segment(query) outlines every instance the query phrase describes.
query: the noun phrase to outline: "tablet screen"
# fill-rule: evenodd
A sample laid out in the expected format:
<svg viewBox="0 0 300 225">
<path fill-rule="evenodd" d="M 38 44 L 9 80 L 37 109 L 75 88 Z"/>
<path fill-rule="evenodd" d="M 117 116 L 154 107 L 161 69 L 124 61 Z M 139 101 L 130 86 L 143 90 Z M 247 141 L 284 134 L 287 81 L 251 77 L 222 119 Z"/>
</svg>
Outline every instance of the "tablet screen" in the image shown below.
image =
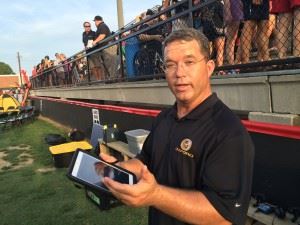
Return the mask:
<svg viewBox="0 0 300 225">
<path fill-rule="evenodd" d="M 83 152 L 79 151 L 71 173 L 72 176 L 75 177 L 92 185 L 108 191 L 107 187 L 103 183 L 103 178 L 108 177 L 119 182 L 129 184 L 133 184 L 133 179 L 132 175 L 100 160 L 90 155 Z"/>
</svg>

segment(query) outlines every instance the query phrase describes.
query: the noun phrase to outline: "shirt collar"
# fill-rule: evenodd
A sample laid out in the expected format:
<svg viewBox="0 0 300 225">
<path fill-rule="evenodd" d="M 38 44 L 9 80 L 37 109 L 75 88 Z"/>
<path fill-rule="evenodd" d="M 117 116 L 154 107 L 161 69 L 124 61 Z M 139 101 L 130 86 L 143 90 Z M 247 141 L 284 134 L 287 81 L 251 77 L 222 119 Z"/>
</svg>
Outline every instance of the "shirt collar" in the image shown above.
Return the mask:
<svg viewBox="0 0 300 225">
<path fill-rule="evenodd" d="M 214 93 L 212 94 L 202 102 L 194 109 L 188 114 L 182 118 L 180 119 L 178 119 L 177 114 L 177 105 L 176 101 L 175 104 L 172 106 L 170 114 L 173 118 L 179 121 L 186 120 L 196 120 L 198 119 L 209 109 L 218 101 L 218 97 L 217 97 L 216 93 Z"/>
</svg>

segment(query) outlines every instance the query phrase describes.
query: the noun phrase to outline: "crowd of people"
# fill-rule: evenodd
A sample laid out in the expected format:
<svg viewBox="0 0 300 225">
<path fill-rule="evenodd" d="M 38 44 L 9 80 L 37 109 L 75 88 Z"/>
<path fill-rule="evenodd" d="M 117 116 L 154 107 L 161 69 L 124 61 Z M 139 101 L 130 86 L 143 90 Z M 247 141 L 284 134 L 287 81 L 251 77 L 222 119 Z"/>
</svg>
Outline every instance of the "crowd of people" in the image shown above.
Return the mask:
<svg viewBox="0 0 300 225">
<path fill-rule="evenodd" d="M 217 67 L 227 64 L 243 64 L 253 61 L 266 61 L 272 58 L 278 58 L 282 59 L 288 56 L 298 57 L 300 53 L 300 9 L 300 0 L 216 0 L 212 2 L 205 0 L 192 0 L 193 8 L 192 17 L 186 14 L 152 29 L 146 29 L 167 19 L 175 16 L 189 8 L 189 2 L 184 2 L 166 13 L 157 17 L 153 15 L 181 1 L 179 0 L 163 0 L 160 7 L 153 9 L 149 9 L 136 17 L 135 22 L 141 24 L 129 31 L 123 33 L 122 37 L 140 30 L 147 30 L 137 36 L 139 43 L 139 50 L 148 49 L 149 55 L 142 54 L 141 59 L 136 59 L 136 55 L 132 56 L 133 67 L 141 67 L 147 64 L 148 68 L 134 73 L 146 75 L 155 73 L 157 54 L 162 60 L 162 45 L 164 38 L 173 31 L 188 27 L 192 27 L 203 32 L 210 42 L 210 54 L 216 63 Z M 64 85 L 73 84 L 87 79 L 87 74 L 91 75 L 88 79 L 98 81 L 112 79 L 119 76 L 120 61 L 130 60 L 125 52 L 127 41 L 122 42 L 122 52 L 119 52 L 118 45 L 114 45 L 107 48 L 104 47 L 116 39 L 108 40 L 112 33 L 101 16 L 94 16 L 95 32 L 92 28 L 92 24 L 88 21 L 83 22 L 83 29 L 82 40 L 87 56 L 73 62 L 69 63 L 64 54 L 55 53 L 55 60 L 50 60 L 48 55 L 32 70 L 33 77 L 55 67 L 49 75 L 39 80 L 50 85 Z M 153 20 L 142 23 L 142 21 L 152 16 Z M 94 52 L 97 48 L 106 48 L 100 51 Z M 270 56 L 270 49 L 276 53 Z M 220 71 L 221 76 L 226 72 Z M 196 7 L 204 3 L 201 7 Z"/>
</svg>

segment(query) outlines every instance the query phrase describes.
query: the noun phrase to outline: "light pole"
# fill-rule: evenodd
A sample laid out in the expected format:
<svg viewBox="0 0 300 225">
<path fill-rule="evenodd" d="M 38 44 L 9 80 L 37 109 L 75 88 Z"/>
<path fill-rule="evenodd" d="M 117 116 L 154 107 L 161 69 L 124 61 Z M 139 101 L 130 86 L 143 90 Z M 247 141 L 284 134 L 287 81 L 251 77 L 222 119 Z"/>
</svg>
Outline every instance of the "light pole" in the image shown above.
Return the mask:
<svg viewBox="0 0 300 225">
<path fill-rule="evenodd" d="M 124 27 L 124 22 L 123 9 L 123 5 L 122 0 L 117 0 L 117 6 L 118 22 L 118 28 L 120 29 Z"/>
<path fill-rule="evenodd" d="M 20 86 L 24 85 L 23 84 L 22 80 L 21 67 L 20 56 L 19 52 L 17 52 L 17 56 L 19 69 L 20 83 L 21 85 Z"/>
</svg>

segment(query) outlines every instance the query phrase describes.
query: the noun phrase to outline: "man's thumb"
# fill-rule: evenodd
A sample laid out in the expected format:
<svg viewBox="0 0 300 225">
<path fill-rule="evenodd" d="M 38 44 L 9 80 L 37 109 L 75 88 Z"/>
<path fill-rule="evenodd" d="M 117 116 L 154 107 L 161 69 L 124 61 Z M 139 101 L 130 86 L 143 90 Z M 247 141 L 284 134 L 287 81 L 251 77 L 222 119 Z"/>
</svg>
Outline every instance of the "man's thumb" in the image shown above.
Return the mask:
<svg viewBox="0 0 300 225">
<path fill-rule="evenodd" d="M 151 174 L 148 169 L 146 165 L 145 164 L 142 168 L 141 175 L 142 179 L 146 180 L 150 180 L 149 179 L 151 175 Z"/>
</svg>

